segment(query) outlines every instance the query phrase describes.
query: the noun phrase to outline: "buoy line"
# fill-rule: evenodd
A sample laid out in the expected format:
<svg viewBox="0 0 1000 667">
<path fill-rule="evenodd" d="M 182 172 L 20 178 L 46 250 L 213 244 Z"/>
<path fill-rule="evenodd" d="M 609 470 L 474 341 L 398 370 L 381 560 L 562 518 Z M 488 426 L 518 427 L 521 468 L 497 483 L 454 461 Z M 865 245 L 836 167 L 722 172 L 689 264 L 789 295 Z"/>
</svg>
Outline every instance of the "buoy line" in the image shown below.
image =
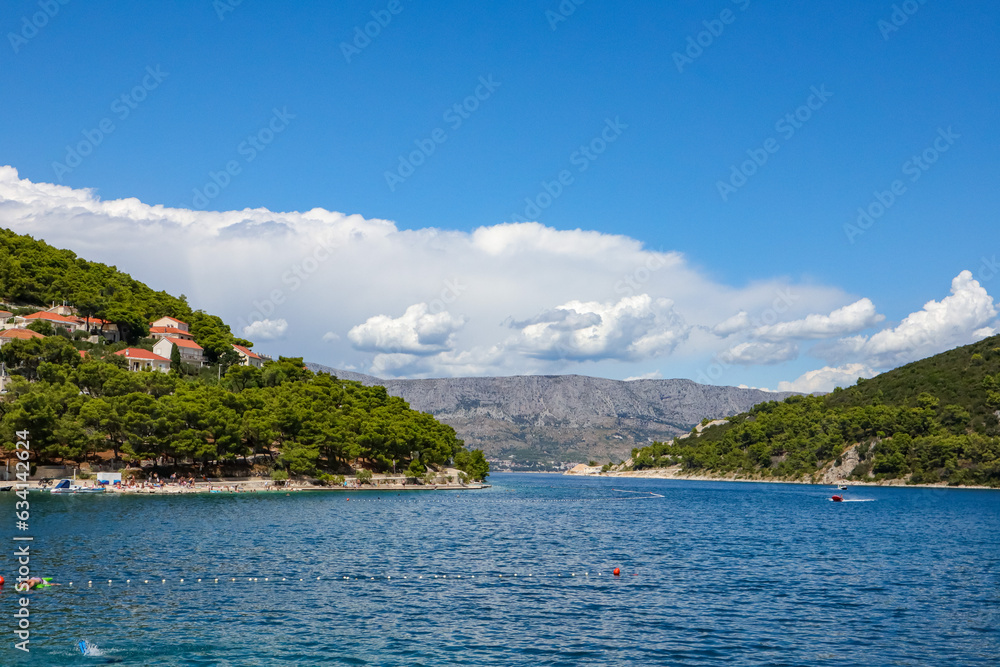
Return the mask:
<svg viewBox="0 0 1000 667">
<path fill-rule="evenodd" d="M 649 491 L 636 491 L 620 489 L 613 488 L 612 490 L 623 493 L 644 494 L 649 494 L 643 497 L 645 498 L 663 498 L 666 496 Z"/>
<path fill-rule="evenodd" d="M 356 582 L 425 582 L 462 580 L 468 582 L 529 581 L 558 579 L 565 580 L 586 580 L 604 577 L 614 579 L 622 577 L 620 568 L 593 572 L 588 570 L 559 573 L 526 573 L 522 572 L 462 574 L 373 575 L 366 574 L 288 577 L 235 576 L 167 579 L 161 577 L 139 578 L 69 581 L 65 588 L 53 590 L 71 590 L 121 588 L 136 588 L 144 586 L 165 586 L 179 584 L 193 585 L 198 584 L 211 585 L 307 583 L 311 586 L 318 582 L 333 583 Z M 629 576 L 638 577 L 638 573 L 625 573 Z"/>
<path fill-rule="evenodd" d="M 630 501 L 664 498 L 666 496 L 647 491 L 630 491 L 614 489 L 617 491 L 634 494 L 649 494 L 647 495 L 622 497 L 560 498 L 516 498 L 490 499 L 478 498 L 474 500 L 463 500 L 451 499 L 437 501 L 443 504 L 449 503 L 454 504 L 464 503 L 471 505 L 524 503 L 528 502 L 537 503 L 597 502 Z M 358 503 L 388 503 L 405 504 L 409 503 L 427 505 L 424 501 L 406 499 L 386 498 L 356 498 L 346 497 L 346 501 Z"/>
</svg>

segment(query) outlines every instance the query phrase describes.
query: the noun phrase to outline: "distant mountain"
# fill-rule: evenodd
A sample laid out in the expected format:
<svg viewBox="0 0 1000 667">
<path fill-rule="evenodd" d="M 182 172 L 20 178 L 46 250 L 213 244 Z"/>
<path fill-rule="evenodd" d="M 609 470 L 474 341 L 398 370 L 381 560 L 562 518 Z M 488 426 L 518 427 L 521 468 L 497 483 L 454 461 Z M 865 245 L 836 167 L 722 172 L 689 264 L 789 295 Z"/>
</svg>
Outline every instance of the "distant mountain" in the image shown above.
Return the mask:
<svg viewBox="0 0 1000 667">
<path fill-rule="evenodd" d="M 367 385 L 384 385 L 390 395 L 402 397 L 413 409 L 430 413 L 453 427 L 470 448 L 481 448 L 491 460 L 512 459 L 522 467 L 567 462 L 622 460 L 628 458 L 633 448 L 687 432 L 704 418 L 724 417 L 746 411 L 760 402 L 783 399 L 793 394 L 729 387 L 703 385 L 684 379 L 619 381 L 578 375 L 453 378 L 414 380 L 389 380 L 309 363 L 308 368 Z"/>
</svg>

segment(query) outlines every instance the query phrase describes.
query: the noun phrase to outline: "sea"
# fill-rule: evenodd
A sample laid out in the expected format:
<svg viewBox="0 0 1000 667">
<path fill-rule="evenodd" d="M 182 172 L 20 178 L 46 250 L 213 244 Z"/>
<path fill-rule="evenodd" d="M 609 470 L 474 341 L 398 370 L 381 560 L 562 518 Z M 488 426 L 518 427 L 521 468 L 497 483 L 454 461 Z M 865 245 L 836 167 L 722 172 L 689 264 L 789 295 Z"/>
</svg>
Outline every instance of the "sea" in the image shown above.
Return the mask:
<svg viewBox="0 0 1000 667">
<path fill-rule="evenodd" d="M 578 477 L 542 474 L 493 474 L 488 489 L 463 491 L 372 491 L 211 494 L 176 496 L 55 496 L 33 492 L 26 530 L 16 529 L 14 494 L 0 494 L 0 506 L 8 506 L 0 599 L 1 665 L 284 666 L 331 665 L 768 665 L 777 666 L 920 665 L 1000 665 L 1000 490 L 857 487 L 843 492 L 848 502 L 830 502 L 837 490 L 829 486 Z M 16 536 L 30 536 L 30 573 L 60 584 L 29 594 L 29 653 L 16 648 L 21 594 L 14 592 Z"/>
</svg>

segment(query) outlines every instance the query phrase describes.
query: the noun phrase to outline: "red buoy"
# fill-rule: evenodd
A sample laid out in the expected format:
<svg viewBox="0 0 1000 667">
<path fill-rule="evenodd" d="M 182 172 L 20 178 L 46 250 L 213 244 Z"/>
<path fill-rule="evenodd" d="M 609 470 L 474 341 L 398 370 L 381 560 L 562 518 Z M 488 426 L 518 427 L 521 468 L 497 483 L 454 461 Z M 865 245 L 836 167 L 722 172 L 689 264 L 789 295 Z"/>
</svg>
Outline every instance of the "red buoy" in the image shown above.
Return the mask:
<svg viewBox="0 0 1000 667">
<path fill-rule="evenodd" d="M 3 585 L 5 582 L 4 578 L 1 574 L 0 576 L 0 585 Z"/>
<path fill-rule="evenodd" d="M 620 569 L 618 568 L 614 568 L 613 573 L 614 576 L 620 576 Z"/>
</svg>

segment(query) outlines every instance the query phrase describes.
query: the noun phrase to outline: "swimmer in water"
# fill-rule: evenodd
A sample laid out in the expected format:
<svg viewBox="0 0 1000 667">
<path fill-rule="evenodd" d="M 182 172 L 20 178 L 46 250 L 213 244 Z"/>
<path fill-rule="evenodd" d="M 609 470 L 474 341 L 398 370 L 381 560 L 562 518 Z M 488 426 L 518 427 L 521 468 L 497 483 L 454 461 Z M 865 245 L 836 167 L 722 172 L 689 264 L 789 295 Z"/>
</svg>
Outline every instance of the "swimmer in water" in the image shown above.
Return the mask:
<svg viewBox="0 0 1000 667">
<path fill-rule="evenodd" d="M 21 590 L 29 590 L 33 588 L 44 588 L 50 586 L 60 585 L 61 584 L 51 583 L 51 577 L 42 578 L 38 577 L 32 577 L 18 586 L 26 586 L 26 588 L 21 588 Z"/>
</svg>

